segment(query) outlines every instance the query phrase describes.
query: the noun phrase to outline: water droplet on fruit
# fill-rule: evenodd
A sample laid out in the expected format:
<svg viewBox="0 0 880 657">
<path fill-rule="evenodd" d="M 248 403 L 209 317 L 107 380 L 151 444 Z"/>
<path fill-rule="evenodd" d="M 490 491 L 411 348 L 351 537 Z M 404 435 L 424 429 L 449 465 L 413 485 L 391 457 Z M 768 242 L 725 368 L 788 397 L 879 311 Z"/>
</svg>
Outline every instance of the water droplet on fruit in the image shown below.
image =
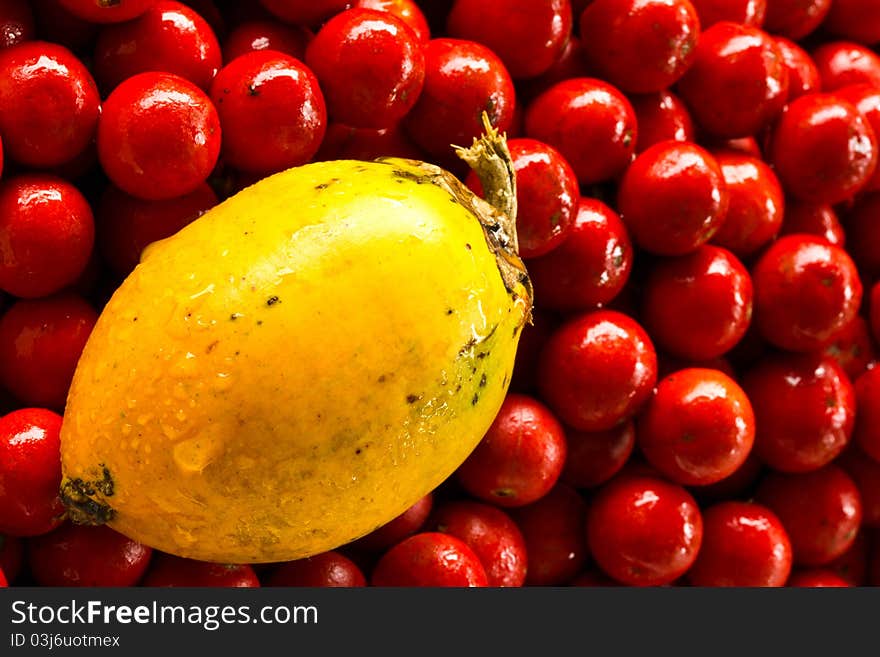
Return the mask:
<svg viewBox="0 0 880 657">
<path fill-rule="evenodd" d="M 172 455 L 175 463 L 180 470 L 186 473 L 200 472 L 210 463 L 222 453 L 224 446 L 222 439 L 218 436 L 213 436 L 206 431 L 195 437 L 177 443 L 172 450 Z"/>
</svg>

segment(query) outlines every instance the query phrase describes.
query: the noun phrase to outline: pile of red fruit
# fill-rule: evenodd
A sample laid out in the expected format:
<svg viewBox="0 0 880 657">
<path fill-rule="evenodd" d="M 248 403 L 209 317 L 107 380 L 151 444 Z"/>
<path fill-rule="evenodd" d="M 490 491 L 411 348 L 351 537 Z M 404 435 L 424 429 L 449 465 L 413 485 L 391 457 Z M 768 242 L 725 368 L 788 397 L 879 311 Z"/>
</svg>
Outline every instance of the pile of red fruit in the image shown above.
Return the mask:
<svg viewBox="0 0 880 657">
<path fill-rule="evenodd" d="M 258 3 L 217 0 L 0 0 L 0 290 L 4 294 L 0 327 L 0 583 L 48 585 L 520 586 L 524 585 L 847 586 L 880 584 L 880 289 L 880 7 L 875 0 L 262 0 Z M 398 155 L 431 161 L 451 169 L 479 194 L 479 182 L 454 158 L 450 144 L 468 145 L 480 132 L 483 111 L 508 137 L 517 172 L 520 246 L 535 288 L 535 318 L 523 334 L 510 393 L 488 435 L 450 479 L 394 521 L 349 545 L 306 560 L 252 567 L 195 562 L 150 550 L 106 528 L 75 526 L 64 520 L 59 497 L 58 433 L 72 371 L 102 305 L 150 242 L 173 233 L 222 199 L 265 175 L 314 160 Z"/>
</svg>

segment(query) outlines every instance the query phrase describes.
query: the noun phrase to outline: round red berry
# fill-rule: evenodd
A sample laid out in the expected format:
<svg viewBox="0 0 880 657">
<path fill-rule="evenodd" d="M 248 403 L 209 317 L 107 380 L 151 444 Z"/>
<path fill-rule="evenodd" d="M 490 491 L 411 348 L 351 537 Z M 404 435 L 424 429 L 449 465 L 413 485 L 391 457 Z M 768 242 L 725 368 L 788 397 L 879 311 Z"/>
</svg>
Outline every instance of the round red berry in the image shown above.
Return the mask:
<svg viewBox="0 0 880 657">
<path fill-rule="evenodd" d="M 618 190 L 617 207 L 635 243 L 646 251 L 661 255 L 679 255 L 692 252 L 712 238 L 722 225 L 730 201 L 722 170 L 713 156 L 706 150 L 695 143 L 670 140 L 658 143 L 641 153 L 625 171 Z"/>
<path fill-rule="evenodd" d="M 88 202 L 74 185 L 60 178 L 44 174 L 24 174 L 4 181 L 0 186 L 0 289 L 15 296 L 28 298 L 48 296 L 74 283 L 84 270 L 92 252 L 95 231 L 93 215 Z"/>
<path fill-rule="evenodd" d="M 328 551 L 313 556 L 284 563 L 275 567 L 267 577 L 265 582 L 265 586 L 308 587 L 361 587 L 366 586 L 366 578 L 357 564 L 347 557 L 336 551 Z"/>
<path fill-rule="evenodd" d="M 880 80 L 875 84 L 865 82 L 845 85 L 835 90 L 835 95 L 848 101 L 860 112 L 870 126 L 875 135 L 880 141 Z M 880 162 L 872 175 L 861 189 L 862 193 L 876 190 L 880 190 Z"/>
<path fill-rule="evenodd" d="M 696 10 L 689 0 L 593 0 L 579 17 L 580 33 L 588 66 L 597 72 L 598 76 L 626 92 L 635 93 L 659 92 L 669 87 L 681 78 L 693 62 L 700 33 L 700 22 Z"/>
<path fill-rule="evenodd" d="M 224 66 L 216 76 L 210 88 L 210 96 L 218 112 L 222 129 L 222 154 L 225 162 L 235 168 L 256 174 L 269 174 L 306 163 L 315 155 L 325 134 L 327 120 L 325 100 L 317 79 L 311 70 L 297 59 L 276 51 L 262 50 L 241 55 Z"/>
<path fill-rule="evenodd" d="M 409 26 L 424 44 L 431 38 L 430 26 L 426 17 L 416 0 L 355 0 L 352 6 L 364 9 L 369 9 L 388 12 L 400 19 Z"/>
<path fill-rule="evenodd" d="M 49 532 L 62 522 L 65 511 L 58 494 L 61 481 L 60 440 L 61 416 L 51 410 L 40 408 L 21 408 L 0 417 L 0 491 L 3 491 L 4 502 L 0 510 L 0 533 L 15 536 L 35 536 Z"/>
<path fill-rule="evenodd" d="M 608 575 L 619 582 L 632 586 L 657 586 L 673 582 L 690 568 L 697 556 L 702 540 L 703 524 L 699 508 L 693 498 L 684 487 L 654 477 L 633 475 L 617 477 L 600 489 L 592 499 L 587 518 L 586 531 L 590 552 L 599 567 Z"/>
<path fill-rule="evenodd" d="M 801 201 L 789 200 L 786 204 L 780 235 L 786 235 L 800 233 L 818 236 L 837 246 L 843 247 L 846 240 L 846 234 L 833 205 Z"/>
<path fill-rule="evenodd" d="M 45 168 L 67 163 L 85 150 L 94 136 L 101 108 L 97 86 L 85 65 L 68 49 L 60 45 L 43 41 L 27 41 L 0 51 L 0 126 L 5 157 L 24 165 Z"/>
<path fill-rule="evenodd" d="M 695 140 L 695 129 L 689 111 L 679 97 L 667 90 L 653 93 L 639 94 L 628 96 L 635 113 L 638 134 L 636 152 L 640 153 L 657 143 L 668 140 L 686 142 Z"/>
<path fill-rule="evenodd" d="M 572 167 L 580 183 L 585 185 L 607 181 L 620 174 L 629 164 L 633 156 L 638 135 L 635 113 L 629 100 L 615 87 L 599 79 L 582 77 L 564 80 L 552 86 L 531 101 L 525 111 L 525 135 L 551 145 L 561 152 Z"/>
<path fill-rule="evenodd" d="M 152 555 L 151 548 L 128 538 L 106 526 L 91 526 L 77 525 L 67 522 L 50 533 L 29 539 L 27 543 L 27 555 L 31 573 L 38 584 L 50 587 L 123 587 L 137 585 L 149 565 Z"/>
<path fill-rule="evenodd" d="M 786 38 L 777 36 L 775 40 L 783 59 L 784 64 L 788 71 L 789 87 L 788 98 L 789 102 L 800 96 L 819 91 L 821 87 L 821 82 L 818 69 L 810 54 L 797 43 Z"/>
<path fill-rule="evenodd" d="M 862 300 L 863 288 L 856 266 L 846 251 L 817 236 L 801 234 L 781 236 L 762 254 L 752 268 L 752 277 L 754 289 L 754 319 L 762 337 L 779 348 L 794 351 L 809 351 L 819 349 L 857 315 Z"/>
<path fill-rule="evenodd" d="M 792 544 L 794 564 L 802 566 L 824 566 L 845 552 L 855 540 L 862 516 L 861 502 L 857 487 L 851 477 L 839 466 L 831 464 L 807 473 L 793 474 L 770 472 L 765 475 L 756 492 L 756 500 L 767 506 L 779 517 L 788 534 Z"/>
<path fill-rule="evenodd" d="M 609 429 L 633 416 L 652 393 L 657 374 L 657 360 L 654 346 L 645 330 L 632 318 L 618 311 L 599 310 L 570 318 L 554 331 L 543 348 L 538 366 L 538 385 L 542 398 L 562 422 L 577 430 L 594 431 Z"/>
<path fill-rule="evenodd" d="M 790 540 L 779 518 L 768 508 L 760 504 L 732 500 L 715 504 L 703 510 L 703 541 L 697 558 L 687 574 L 687 580 L 692 586 L 773 587 L 783 587 L 788 580 L 792 565 L 792 548 Z"/>
<path fill-rule="evenodd" d="M 208 97 L 194 84 L 174 74 L 158 72 L 146 72 L 130 77 L 114 89 L 105 101 L 97 136 L 98 155 L 102 169 L 116 186 L 134 196 L 148 200 L 158 200 L 178 197 L 192 192 L 208 178 L 218 160 L 221 138 L 220 123 L 217 112 Z"/>
<path fill-rule="evenodd" d="M 142 587 L 190 587 L 256 588 L 260 586 L 259 579 L 252 566 L 245 564 L 229 564 L 213 563 L 184 558 L 165 553 L 156 552 L 141 582 Z"/>
<path fill-rule="evenodd" d="M 799 40 L 811 33 L 822 23 L 832 4 L 832 0 L 767 0 L 767 10 L 763 27 L 771 33 L 781 35 L 795 40 Z"/>
<path fill-rule="evenodd" d="M 487 587 L 488 583 L 486 572 L 476 553 L 462 540 L 451 535 L 438 532 L 424 531 L 408 537 L 385 552 L 373 568 L 370 578 L 370 585 L 381 587 Z"/>
<path fill-rule="evenodd" d="M 834 41 L 823 43 L 813 50 L 811 55 L 819 73 L 822 90 L 826 92 L 836 91 L 842 87 L 854 84 L 869 84 L 873 86 L 880 86 L 880 56 L 869 48 L 857 43 L 846 41 Z"/>
</svg>

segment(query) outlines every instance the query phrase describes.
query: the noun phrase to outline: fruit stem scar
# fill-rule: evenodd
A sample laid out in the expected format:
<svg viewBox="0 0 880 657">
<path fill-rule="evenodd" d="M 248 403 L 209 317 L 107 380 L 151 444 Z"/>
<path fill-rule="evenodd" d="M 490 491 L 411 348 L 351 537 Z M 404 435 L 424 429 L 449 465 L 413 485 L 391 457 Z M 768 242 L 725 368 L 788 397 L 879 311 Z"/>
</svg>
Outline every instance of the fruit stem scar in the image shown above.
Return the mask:
<svg viewBox="0 0 880 657">
<path fill-rule="evenodd" d="M 62 484 L 60 490 L 60 498 L 66 509 L 68 518 L 75 524 L 94 525 L 101 525 L 113 520 L 117 512 L 105 501 L 94 498 L 99 494 L 103 497 L 112 497 L 114 493 L 114 481 L 108 468 L 103 464 L 99 464 L 102 476 L 100 480 L 88 481 L 80 478 L 66 479 Z"/>
</svg>

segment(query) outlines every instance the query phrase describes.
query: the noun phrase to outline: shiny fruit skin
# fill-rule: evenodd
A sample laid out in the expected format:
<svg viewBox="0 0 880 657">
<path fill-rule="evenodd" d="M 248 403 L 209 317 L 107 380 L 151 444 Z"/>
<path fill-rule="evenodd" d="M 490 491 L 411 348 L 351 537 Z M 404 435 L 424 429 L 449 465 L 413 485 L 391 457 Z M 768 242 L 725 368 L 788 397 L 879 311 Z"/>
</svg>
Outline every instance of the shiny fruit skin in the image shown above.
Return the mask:
<svg viewBox="0 0 880 657">
<path fill-rule="evenodd" d="M 329 551 L 298 560 L 286 562 L 274 568 L 266 579 L 264 585 L 272 587 L 345 587 L 349 588 L 366 586 L 366 579 L 364 574 L 361 570 L 351 559 L 336 551 Z"/>
<path fill-rule="evenodd" d="M 596 431 L 609 429 L 635 415 L 652 393 L 657 374 L 656 352 L 649 336 L 634 319 L 618 311 L 598 310 L 573 316 L 555 330 L 543 347 L 538 366 L 538 385 L 541 397 L 563 423 L 581 431 Z"/>
<path fill-rule="evenodd" d="M 754 135 L 774 119 L 782 109 L 788 97 L 788 75 L 781 52 L 771 36 L 759 28 L 722 21 L 703 31 L 697 46 L 693 63 L 676 85 L 677 92 L 689 107 L 696 123 L 709 134 L 724 138 L 736 138 Z"/>
<path fill-rule="evenodd" d="M 507 513 L 492 505 L 466 499 L 449 501 L 439 506 L 432 515 L 429 524 L 434 530 L 454 536 L 464 541 L 479 558 L 486 572 L 488 587 L 521 587 L 524 583 L 528 566 L 528 558 L 525 541 L 521 531 Z"/>
<path fill-rule="evenodd" d="M 0 533 L 16 536 L 34 536 L 46 533 L 58 526 L 63 520 L 64 509 L 58 494 L 58 489 L 61 479 L 59 431 L 61 426 L 61 417 L 51 410 L 39 408 L 20 408 L 0 417 L 0 490 L 4 490 L 4 503 L 0 518 Z"/>
<path fill-rule="evenodd" d="M 851 439 L 855 420 L 856 400 L 853 387 L 843 369 L 832 358 L 818 354 L 787 354 L 781 353 L 764 359 L 742 375 L 742 385 L 752 402 L 756 420 L 755 452 L 764 463 L 779 471 L 796 473 L 814 470 L 830 462 L 842 452 Z"/>
<path fill-rule="evenodd" d="M 557 482 L 566 459 L 567 447 L 564 429 L 550 410 L 534 397 L 513 393 L 507 396 L 488 431 L 474 450 L 456 471 L 457 482 L 474 498 L 502 507 L 514 507 L 531 503 L 547 494 Z"/>
<path fill-rule="evenodd" d="M 714 504 L 703 510 L 703 541 L 697 558 L 685 577 L 692 586 L 709 587 L 728 586 L 737 587 L 780 587 L 786 585 L 792 568 L 792 549 L 790 540 L 779 518 L 768 508 L 756 503 L 731 500 Z"/>
<path fill-rule="evenodd" d="M 699 16 L 701 29 L 705 30 L 720 21 L 727 21 L 762 28 L 766 14 L 768 0 L 691 0 Z"/>
<path fill-rule="evenodd" d="M 764 29 L 774 34 L 779 35 L 799 41 L 817 29 L 828 13 L 832 4 L 832 0 L 768 0 L 764 24 Z"/>
<path fill-rule="evenodd" d="M 221 124 L 217 111 L 205 93 L 192 83 L 175 74 L 158 72 L 145 72 L 130 77 L 115 88 L 105 100 L 97 134 L 98 155 L 102 169 L 116 186 L 134 196 L 147 200 L 160 200 L 178 197 L 190 193 L 207 180 L 217 161 L 221 145 Z"/>
<path fill-rule="evenodd" d="M 846 240 L 846 234 L 836 211 L 832 205 L 790 200 L 786 203 L 780 235 L 803 233 L 818 236 L 837 246 L 844 247 Z"/>
<path fill-rule="evenodd" d="M 640 153 L 657 143 L 668 140 L 674 140 L 683 142 L 695 141 L 696 135 L 693 121 L 687 108 L 678 96 L 667 90 L 645 94 L 631 94 L 629 98 L 635 113 L 638 130 L 638 138 L 636 146 L 636 153 Z"/>
<path fill-rule="evenodd" d="M 729 196 L 721 168 L 713 156 L 705 149 L 695 143 L 670 140 L 658 143 L 639 154 L 623 174 L 617 193 L 617 208 L 636 245 L 649 252 L 659 255 L 680 255 L 692 252 L 710 240 L 721 227 L 729 204 Z"/>
<path fill-rule="evenodd" d="M 788 98 L 789 102 L 800 96 L 820 91 L 821 87 L 821 82 L 818 69 L 810 54 L 796 42 L 784 37 L 776 36 L 775 41 L 788 71 L 789 85 Z"/>
<path fill-rule="evenodd" d="M 402 20 L 387 12 L 356 8 L 340 13 L 325 23 L 306 47 L 305 62 L 317 78 L 326 102 L 329 119 L 355 127 L 379 129 L 393 127 L 413 108 L 421 92 L 425 79 L 425 57 L 422 43 L 417 36 Z"/>
<path fill-rule="evenodd" d="M 3 136 L 4 157 L 24 165 L 36 167 L 50 167 L 66 163 L 84 151 L 94 136 L 101 108 L 101 102 L 96 84 L 87 68 L 71 51 L 60 45 L 42 41 L 27 41 L 0 51 L 0 132 Z"/>
<path fill-rule="evenodd" d="M 654 343 L 661 350 L 678 357 L 695 361 L 708 360 L 726 354 L 743 338 L 750 324 L 752 313 L 753 286 L 748 270 L 730 251 L 713 245 L 703 245 L 691 254 L 662 259 L 653 264 L 648 273 L 643 286 L 640 316 Z"/>
<path fill-rule="evenodd" d="M 3 181 L 0 185 L 0 289 L 19 298 L 32 298 L 48 296 L 74 283 L 85 269 L 93 248 L 95 231 L 93 214 L 88 201 L 74 185 L 60 178 L 43 174 L 24 174 Z"/>
<path fill-rule="evenodd" d="M 531 304 L 527 283 L 514 280 L 508 290 L 475 209 L 483 203 L 441 169 L 402 160 L 375 162 L 345 161 L 314 163 L 273 175 L 237 193 L 165 240 L 150 245 L 138 266 L 110 298 L 83 354 L 70 391 L 62 437 L 62 456 L 74 505 L 79 498 L 76 481 L 103 481 L 105 467 L 114 483 L 112 498 L 89 499 L 112 510 L 112 528 L 163 551 L 206 560 L 243 563 L 293 560 L 339 547 L 390 521 L 449 476 L 487 432 L 506 394 L 520 330 Z M 114 418 L 109 426 L 93 421 L 97 416 Z M 351 482 L 342 490 L 329 481 Z M 288 356 L 278 359 L 280 344 Z"/>
<path fill-rule="evenodd" d="M 405 539 L 384 553 L 375 566 L 370 577 L 370 584 L 375 587 L 488 587 L 488 580 L 485 570 L 477 555 L 464 541 L 451 535 L 438 532 L 422 532 Z"/>
<path fill-rule="evenodd" d="M 479 41 L 497 53 L 514 79 L 532 78 L 546 72 L 560 57 L 572 32 L 573 16 L 569 0 L 494 0 L 490 2 L 483 0 L 456 0 L 452 6 L 447 17 L 446 26 L 449 37 Z"/>
<path fill-rule="evenodd" d="M 838 466 L 830 464 L 819 469 L 800 474 L 788 474 L 772 472 L 765 475 L 756 492 L 756 500 L 771 509 L 782 522 L 792 543 L 793 563 L 800 566 L 823 566 L 845 553 L 855 540 L 862 516 L 861 500 L 856 485 L 850 476 Z"/>
<path fill-rule="evenodd" d="M 174 0 L 159 0 L 136 19 L 104 27 L 99 34 L 95 46 L 93 69 L 96 81 L 107 94 L 127 78 L 148 71 L 162 71 L 179 75 L 206 91 L 222 64 L 221 47 L 209 23 L 192 8 Z"/>
<path fill-rule="evenodd" d="M 754 289 L 754 321 L 762 337 L 780 349 L 802 352 L 819 349 L 857 315 L 863 297 L 863 288 L 856 266 L 845 250 L 817 236 L 801 234 L 791 234 L 779 238 L 763 252 L 752 267 L 752 278 Z"/>
<path fill-rule="evenodd" d="M 686 368 L 668 375 L 659 381 L 656 392 L 637 419 L 637 444 L 647 461 L 670 480 L 683 485 L 701 486 L 716 483 L 734 473 L 745 461 L 753 446 L 755 434 L 755 418 L 751 402 L 737 382 L 720 371 L 702 368 Z"/>
<path fill-rule="evenodd" d="M 627 93 L 642 93 L 659 92 L 668 88 L 681 78 L 693 62 L 700 33 L 700 22 L 696 10 L 689 0 L 593 0 L 579 17 L 580 33 L 588 66 L 602 78 Z"/>
<path fill-rule="evenodd" d="M 152 549 L 129 539 L 107 527 L 96 527 L 80 526 L 66 522 L 50 533 L 31 538 L 27 543 L 27 557 L 31 572 L 39 585 L 47 587 L 124 587 L 137 585 L 151 561 Z"/>
<path fill-rule="evenodd" d="M 876 136 L 880 141 L 880 81 L 875 83 L 863 82 L 844 85 L 835 90 L 835 95 L 849 101 L 863 116 Z M 880 162 L 872 175 L 861 189 L 860 194 L 880 189 Z"/>
<path fill-rule="evenodd" d="M 631 586 L 658 586 L 671 583 L 687 571 L 697 556 L 702 541 L 703 523 L 699 508 L 690 493 L 683 487 L 655 477 L 634 475 L 619 476 L 599 490 L 591 502 L 586 525 L 586 533 L 591 555 L 601 569 L 618 582 Z"/>
<path fill-rule="evenodd" d="M 252 588 L 261 587 L 258 577 L 251 565 L 215 563 L 194 560 L 163 553 L 154 553 L 152 561 L 140 584 L 145 587 L 195 587 Z"/>
<path fill-rule="evenodd" d="M 628 232 L 619 215 L 607 204 L 597 199 L 580 197 L 571 229 L 561 244 L 545 255 L 528 261 L 528 268 L 540 307 L 560 312 L 583 311 L 593 309 L 610 302 L 617 297 L 629 279 L 633 267 L 634 251 Z"/>
<path fill-rule="evenodd" d="M 634 152 L 638 134 L 635 113 L 631 104 L 621 91 L 604 81 L 593 78 L 570 78 L 555 84 L 533 99 L 525 109 L 525 135 L 551 145 L 560 151 L 574 170 L 579 182 L 584 185 L 608 181 L 618 175 L 629 165 Z"/>
<path fill-rule="evenodd" d="M 842 87 L 853 84 L 869 84 L 873 86 L 880 86 L 880 56 L 869 48 L 853 42 L 843 41 L 831 41 L 822 44 L 814 49 L 811 54 L 820 76 L 822 90 L 826 92 L 836 91 Z"/>
<path fill-rule="evenodd" d="M 431 31 L 426 17 L 416 0 L 355 0 L 353 7 L 389 12 L 400 19 L 412 29 L 422 43 L 426 43 L 431 37 Z"/>
<path fill-rule="evenodd" d="M 874 174 L 878 159 L 878 141 L 868 121 L 849 101 L 829 93 L 814 93 L 798 97 L 787 105 L 772 130 L 768 158 L 786 192 L 797 199 L 810 202 L 833 204 L 848 200 L 865 186 Z"/>
<path fill-rule="evenodd" d="M 241 55 L 224 66 L 213 80 L 209 94 L 218 114 L 222 133 L 221 151 L 224 162 L 237 169 L 262 176 L 306 163 L 315 155 L 326 132 L 327 117 L 325 100 L 316 76 L 305 64 L 290 56 L 275 51 L 263 50 Z"/>
</svg>

